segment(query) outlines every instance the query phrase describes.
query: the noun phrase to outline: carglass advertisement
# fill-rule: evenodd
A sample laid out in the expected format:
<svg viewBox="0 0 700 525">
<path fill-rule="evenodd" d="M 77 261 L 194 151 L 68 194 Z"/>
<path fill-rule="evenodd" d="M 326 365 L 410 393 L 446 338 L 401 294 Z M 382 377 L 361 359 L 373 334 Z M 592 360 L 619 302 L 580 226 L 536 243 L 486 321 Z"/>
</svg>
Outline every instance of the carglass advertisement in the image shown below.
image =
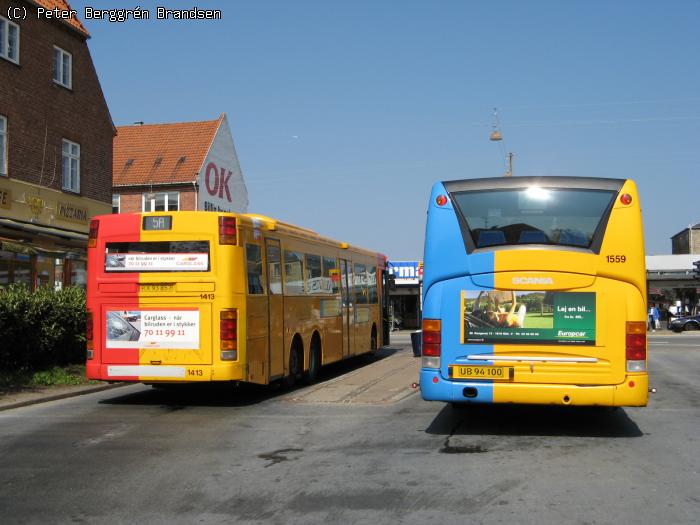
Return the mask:
<svg viewBox="0 0 700 525">
<path fill-rule="evenodd" d="M 512 291 L 463 290 L 461 294 L 462 316 L 462 343 L 557 344 L 595 345 L 596 337 L 596 298 L 593 292 Z"/>
<path fill-rule="evenodd" d="M 208 267 L 208 253 L 144 253 L 140 254 L 128 253 L 109 253 L 105 255 L 105 272 L 164 271 L 207 271 Z"/>
<path fill-rule="evenodd" d="M 180 349 L 199 349 L 199 310 L 107 310 L 106 315 L 106 348 L 157 348 Z"/>
</svg>

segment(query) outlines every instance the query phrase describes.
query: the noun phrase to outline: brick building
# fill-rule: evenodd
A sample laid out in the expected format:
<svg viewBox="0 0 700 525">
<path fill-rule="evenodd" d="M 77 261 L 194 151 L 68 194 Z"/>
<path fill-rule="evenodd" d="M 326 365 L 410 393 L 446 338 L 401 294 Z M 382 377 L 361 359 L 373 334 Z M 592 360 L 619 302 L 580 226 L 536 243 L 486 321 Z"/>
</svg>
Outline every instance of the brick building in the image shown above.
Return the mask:
<svg viewBox="0 0 700 525">
<path fill-rule="evenodd" d="M 39 16 L 41 9 L 71 10 L 65 0 L 0 0 L 0 289 L 11 282 L 22 282 L 34 287 L 42 285 L 59 287 L 70 284 L 84 285 L 87 235 L 91 216 L 110 212 L 112 172 L 112 143 L 115 131 L 87 44 L 89 34 L 78 18 L 50 19 Z M 26 18 L 11 20 L 12 8 L 26 9 Z"/>
<path fill-rule="evenodd" d="M 124 126 L 118 127 L 114 143 L 113 178 L 113 213 L 152 211 L 202 210 L 246 212 L 248 203 L 247 191 L 237 157 L 231 133 L 226 117 L 223 113 L 218 119 L 207 121 Z"/>
</svg>

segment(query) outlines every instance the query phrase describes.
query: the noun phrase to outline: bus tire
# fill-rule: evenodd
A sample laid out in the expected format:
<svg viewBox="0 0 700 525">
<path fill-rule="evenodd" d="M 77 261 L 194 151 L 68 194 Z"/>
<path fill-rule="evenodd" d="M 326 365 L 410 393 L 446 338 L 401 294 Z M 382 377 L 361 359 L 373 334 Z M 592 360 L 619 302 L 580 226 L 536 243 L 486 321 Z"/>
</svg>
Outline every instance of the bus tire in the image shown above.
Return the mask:
<svg viewBox="0 0 700 525">
<path fill-rule="evenodd" d="M 283 385 L 288 388 L 292 388 L 298 379 L 301 378 L 303 371 L 303 344 L 298 334 L 294 339 L 290 350 L 288 375 L 283 379 Z"/>
<path fill-rule="evenodd" d="M 304 375 L 304 382 L 307 384 L 312 384 L 317 380 L 320 367 L 321 367 L 321 342 L 320 337 L 316 331 L 312 338 L 309 351 L 309 366 L 307 371 Z"/>
</svg>

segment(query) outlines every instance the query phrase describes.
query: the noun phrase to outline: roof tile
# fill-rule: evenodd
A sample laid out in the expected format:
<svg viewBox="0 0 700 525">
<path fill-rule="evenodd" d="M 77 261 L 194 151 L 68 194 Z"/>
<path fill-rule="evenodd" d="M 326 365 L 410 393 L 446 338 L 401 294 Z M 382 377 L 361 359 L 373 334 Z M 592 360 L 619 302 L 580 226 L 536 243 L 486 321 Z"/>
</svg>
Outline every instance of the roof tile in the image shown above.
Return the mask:
<svg viewBox="0 0 700 525">
<path fill-rule="evenodd" d="M 123 126 L 117 127 L 117 134 L 114 140 L 113 163 L 113 186 L 123 186 L 153 184 L 185 183 L 195 181 L 224 115 L 222 114 L 218 119 L 209 121 Z"/>
<path fill-rule="evenodd" d="M 67 0 L 34 0 L 35 4 L 45 8 L 48 10 L 52 10 L 57 8 L 62 11 L 67 11 L 72 9 Z M 61 19 L 65 23 L 85 36 L 90 37 L 89 33 L 81 21 L 76 17 L 71 17 L 73 18 Z"/>
</svg>

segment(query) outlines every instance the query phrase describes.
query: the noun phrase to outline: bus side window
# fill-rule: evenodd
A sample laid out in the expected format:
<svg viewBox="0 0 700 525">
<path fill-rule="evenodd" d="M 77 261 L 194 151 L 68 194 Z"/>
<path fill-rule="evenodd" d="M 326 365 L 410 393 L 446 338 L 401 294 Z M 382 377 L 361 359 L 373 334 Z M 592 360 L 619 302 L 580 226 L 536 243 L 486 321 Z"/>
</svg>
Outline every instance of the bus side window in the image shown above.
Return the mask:
<svg viewBox="0 0 700 525">
<path fill-rule="evenodd" d="M 260 245 L 246 243 L 246 253 L 248 285 L 248 294 L 264 294 L 263 270 L 261 249 Z"/>
<path fill-rule="evenodd" d="M 368 300 L 367 277 L 365 264 L 354 264 L 354 280 L 355 298 L 357 304 L 367 304 Z"/>
<path fill-rule="evenodd" d="M 336 259 L 329 257 L 323 257 L 323 272 L 324 290 L 333 294 L 338 294 L 340 289 L 340 272 L 337 267 L 337 263 Z"/>
<path fill-rule="evenodd" d="M 377 274 L 376 272 L 377 270 L 375 266 L 371 266 L 368 270 L 368 280 L 369 302 L 371 304 L 377 304 L 378 302 Z"/>
<path fill-rule="evenodd" d="M 282 280 L 281 257 L 279 242 L 268 240 L 266 245 L 267 251 L 268 276 L 269 284 L 269 292 L 273 295 L 282 295 Z"/>
<path fill-rule="evenodd" d="M 321 272 L 321 256 L 306 254 L 305 276 L 306 278 L 306 292 L 310 294 L 317 294 L 325 292 L 322 287 Z"/>
<path fill-rule="evenodd" d="M 285 295 L 297 295 L 304 294 L 303 263 L 304 255 L 301 253 L 284 250 L 284 287 Z"/>
</svg>

